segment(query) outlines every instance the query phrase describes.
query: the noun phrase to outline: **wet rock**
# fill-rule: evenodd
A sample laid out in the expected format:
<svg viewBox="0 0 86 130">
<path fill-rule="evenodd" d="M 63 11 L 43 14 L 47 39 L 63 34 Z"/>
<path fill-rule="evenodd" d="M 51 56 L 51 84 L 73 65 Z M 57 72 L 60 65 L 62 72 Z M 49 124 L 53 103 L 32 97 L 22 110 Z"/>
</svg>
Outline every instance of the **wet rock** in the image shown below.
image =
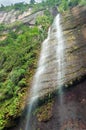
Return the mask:
<svg viewBox="0 0 86 130">
<path fill-rule="evenodd" d="M 52 8 L 52 15 L 55 17 L 57 15 L 58 11 L 57 7 L 56 6 Z"/>
<path fill-rule="evenodd" d="M 51 102 L 49 102 L 38 108 L 37 112 L 36 113 L 37 118 L 39 122 L 45 122 L 49 121 L 52 117 L 52 111 L 53 101 Z"/>
</svg>

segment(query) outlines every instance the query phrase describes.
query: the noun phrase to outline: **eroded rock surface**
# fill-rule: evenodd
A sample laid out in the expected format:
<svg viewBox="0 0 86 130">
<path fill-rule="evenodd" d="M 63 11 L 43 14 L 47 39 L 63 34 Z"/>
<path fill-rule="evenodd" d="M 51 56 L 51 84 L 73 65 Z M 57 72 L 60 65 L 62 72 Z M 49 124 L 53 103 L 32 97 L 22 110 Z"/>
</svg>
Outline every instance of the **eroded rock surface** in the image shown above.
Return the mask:
<svg viewBox="0 0 86 130">
<path fill-rule="evenodd" d="M 61 52 L 57 54 L 57 50 L 59 47 L 59 42 L 57 39 L 57 35 L 60 35 L 57 33 L 58 29 L 55 24 L 52 25 L 50 29 L 50 32 L 46 50 L 45 50 L 47 54 L 45 60 L 45 70 L 40 77 L 39 82 L 39 84 L 40 88 L 38 93 L 42 96 L 48 93 L 55 91 L 58 87 L 63 85 L 66 87 L 73 85 L 74 82 L 79 81 L 80 81 L 80 79 L 86 75 L 86 20 L 85 16 L 86 12 L 86 7 L 76 7 L 72 9 L 71 8 L 70 12 L 66 12 L 61 18 L 60 25 L 61 23 L 62 29 L 63 37 L 62 37 L 64 41 L 64 50 Z M 63 58 L 61 62 L 61 65 L 59 65 L 59 58 L 61 54 Z M 58 76 L 59 74 L 59 78 Z M 60 81 L 60 85 L 59 83 Z M 62 54 L 63 53 L 65 54 Z"/>
<path fill-rule="evenodd" d="M 28 21 L 28 24 L 32 24 L 30 25 L 35 24 L 35 21 L 36 17 L 43 14 L 43 11 L 40 11 L 36 13 L 32 14 L 32 11 L 30 7 L 28 10 L 22 13 L 19 11 L 12 10 L 8 12 L 2 11 L 0 11 L 0 24 L 5 23 L 5 24 L 9 24 L 20 21 L 24 23 L 27 23 Z"/>
<path fill-rule="evenodd" d="M 76 87 L 70 89 L 72 90 L 64 92 L 66 91 L 64 91 L 56 96 L 55 103 L 53 106 L 52 113 L 50 119 L 43 121 L 44 120 L 38 121 L 40 120 L 36 117 L 35 120 L 33 115 L 30 120 L 31 129 L 37 128 L 40 130 L 48 130 L 46 129 L 53 130 L 70 130 L 68 129 L 75 130 L 85 130 L 86 128 L 86 116 L 85 112 L 86 106 L 85 108 L 86 102 L 86 96 L 85 89 L 86 81 L 74 86 L 74 83 L 78 82 L 86 76 L 86 54 L 85 56 L 86 50 L 86 33 L 85 35 L 86 29 L 86 18 L 85 20 L 86 8 L 84 7 L 76 7 L 78 8 L 73 8 L 70 12 L 63 15 L 61 19 L 61 23 L 63 31 L 64 43 L 64 57 L 62 61 L 62 66 L 62 70 L 58 68 L 59 66 L 58 64 L 59 56 L 56 57 L 56 48 L 58 48 L 59 44 L 56 37 L 57 31 L 56 27 L 53 24 L 50 31 L 50 37 L 48 41 L 48 51 L 46 63 L 46 69 L 45 73 L 42 74 L 42 77 L 40 81 L 40 88 L 43 88 L 39 90 L 40 95 L 44 95 L 52 92 L 57 90 L 59 86 L 59 81 L 61 82 L 62 82 L 65 87 L 72 86 Z M 62 73 L 64 76 L 60 76 L 58 82 L 58 77 L 59 73 L 61 74 Z M 43 114 L 42 117 L 40 114 L 40 117 L 44 119 L 44 118 Z M 47 117 L 48 117 L 48 112 L 46 113 Z M 63 71 L 61 73 L 60 72 L 58 73 L 58 71 Z M 45 113 L 44 111 L 46 110 L 43 110 L 44 114 Z M 33 121 L 33 125 L 32 127 L 32 123 Z M 64 67 L 65 70 L 63 70 Z"/>
<path fill-rule="evenodd" d="M 30 124 L 30 129 L 32 130 L 36 129 L 37 130 L 48 130 L 46 129 L 53 130 L 86 130 L 86 81 L 84 81 L 72 87 L 68 89 L 68 88 L 60 95 L 55 96 L 54 98 L 45 100 L 45 103 L 41 105 L 43 106 L 38 106 L 32 113 L 29 124 Z M 17 127 L 9 129 L 7 130 L 17 130 L 21 129 L 25 130 L 25 127 L 26 121 L 24 117 L 23 118 L 22 122 L 19 127 L 17 123 Z M 63 97 L 62 104 L 61 103 L 61 97 Z"/>
<path fill-rule="evenodd" d="M 62 22 L 63 30 L 65 38 L 66 38 L 65 42 L 66 46 L 65 52 L 66 62 L 66 69 L 65 73 L 66 71 L 65 77 L 66 81 L 71 83 L 70 81 L 74 80 L 81 77 L 82 76 L 86 74 L 86 46 L 86 19 L 85 14 L 86 16 L 86 7 L 76 7 L 72 9 L 68 15 L 67 17 L 67 13 L 64 17 L 63 15 Z"/>
</svg>

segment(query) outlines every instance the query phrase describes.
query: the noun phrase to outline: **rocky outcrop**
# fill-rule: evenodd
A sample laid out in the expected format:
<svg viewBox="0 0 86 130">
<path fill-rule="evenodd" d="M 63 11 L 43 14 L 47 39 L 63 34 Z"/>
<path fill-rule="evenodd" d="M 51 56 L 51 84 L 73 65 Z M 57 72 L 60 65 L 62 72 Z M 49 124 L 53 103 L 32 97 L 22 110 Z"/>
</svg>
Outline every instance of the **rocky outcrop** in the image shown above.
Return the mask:
<svg viewBox="0 0 86 130">
<path fill-rule="evenodd" d="M 4 23 L 9 25 L 10 24 L 14 23 L 15 22 L 19 22 L 20 21 L 24 23 L 28 23 L 32 25 L 33 24 L 34 25 L 35 24 L 35 20 L 37 16 L 43 15 L 43 11 L 40 11 L 32 14 L 32 10 L 30 7 L 28 10 L 23 12 L 23 13 L 19 11 L 14 10 L 8 11 L 10 12 L 0 11 L 0 24 Z"/>
<path fill-rule="evenodd" d="M 35 25 L 36 19 L 38 16 L 42 16 L 43 15 L 43 11 L 39 11 L 39 12 L 32 14 L 28 16 L 24 17 L 18 20 L 24 23 L 29 23 L 29 25 Z"/>
<path fill-rule="evenodd" d="M 65 41 L 66 45 L 65 54 L 66 65 L 66 69 L 65 73 L 66 71 L 65 78 L 67 83 L 72 84 L 73 84 L 73 81 L 77 79 L 78 81 L 82 76 L 86 75 L 86 59 L 85 61 L 86 57 L 85 53 L 86 51 L 86 16 L 85 18 L 86 11 L 86 7 L 77 7 L 73 8 L 70 12 L 70 13 L 67 14 L 62 17 L 62 23 L 64 35 L 66 39 Z"/>
<path fill-rule="evenodd" d="M 58 82 L 57 77 L 58 69 L 55 55 L 55 51 L 58 46 L 55 40 L 56 28 L 52 27 L 51 29 L 53 29 L 49 42 L 50 45 L 48 46 L 50 49 L 49 51 L 51 52 L 46 62 L 47 69 L 44 75 L 42 75 L 42 89 L 40 93 L 44 94 L 45 96 L 47 92 L 48 93 L 48 97 L 44 96 L 44 97 L 41 101 L 44 99 L 43 104 L 38 106 L 35 111 L 36 111 L 34 115 L 33 113 L 30 120 L 30 126 L 31 129 L 35 128 L 41 130 L 48 130 L 46 129 L 53 130 L 70 130 L 68 129 L 75 130 L 85 130 L 86 128 L 86 111 L 85 113 L 86 105 L 86 78 L 85 80 L 86 74 L 86 54 L 85 56 L 86 50 L 86 21 L 85 17 L 86 11 L 86 7 L 78 7 L 71 9 L 70 12 L 63 14 L 62 18 L 61 19 L 61 25 L 62 25 L 65 42 L 64 55 L 64 59 L 62 63 L 65 69 L 66 70 L 62 70 L 65 71 L 64 77 L 59 77 L 65 79 L 58 79 L 63 82 L 63 83 L 66 88 L 65 88 L 61 91 L 58 90 Z M 56 92 L 56 88 L 58 93 L 53 96 L 52 96 L 51 92 Z M 48 104 L 52 104 L 51 106 Z M 68 87 L 71 86 L 73 87 Z M 46 105 L 46 110 L 45 108 Z"/>
<path fill-rule="evenodd" d="M 65 42 L 64 55 L 64 59 L 62 63 L 63 65 L 65 70 L 61 70 L 61 71 L 65 71 L 64 77 L 59 77 L 65 79 L 58 79 L 63 82 L 63 86 L 67 87 L 67 89 L 64 89 L 63 93 L 60 93 L 62 92 L 58 90 L 58 82 L 57 78 L 58 68 L 58 63 L 54 61 L 56 61 L 55 52 L 57 46 L 58 48 L 58 43 L 56 43 L 55 39 L 56 29 L 52 24 L 51 31 L 52 33 L 48 42 L 49 42 L 48 46 L 50 52 L 47 59 L 46 63 L 47 69 L 46 67 L 46 72 L 42 75 L 42 79 L 41 84 L 42 90 L 39 91 L 40 95 L 44 96 L 45 100 L 44 101 L 44 106 L 42 103 L 42 106 L 38 108 L 38 113 L 32 116 L 30 120 L 30 125 L 34 124 L 34 127 L 43 130 L 48 130 L 46 129 L 53 130 L 63 130 L 67 129 L 78 130 L 78 129 L 82 130 L 86 129 L 86 121 L 85 112 L 86 106 L 85 108 L 86 102 L 86 97 L 85 90 L 86 92 L 85 84 L 86 86 L 86 81 L 84 81 L 86 76 L 86 54 L 85 56 L 86 48 L 86 21 L 85 17 L 86 11 L 86 7 L 78 7 L 71 9 L 70 12 L 63 14 L 62 18 L 61 19 L 61 23 L 63 31 Z M 58 94 L 53 98 L 49 99 L 52 94 L 50 93 L 55 92 L 56 92 L 56 89 Z M 53 104 L 47 112 L 46 113 L 49 102 L 51 104 L 53 100 Z M 41 109 L 45 107 L 45 103 L 46 105 L 46 111 L 45 109 Z M 48 94 L 47 98 L 45 98 L 46 96 L 44 95 Z M 43 110 L 40 113 L 40 109 Z M 32 126 L 31 129 L 33 129 Z M 68 87 L 71 86 L 73 87 Z"/>
<path fill-rule="evenodd" d="M 63 32 L 64 43 L 64 54 L 60 54 L 63 53 L 63 52 L 61 52 L 57 54 L 56 55 L 59 44 L 59 41 L 57 41 L 57 30 L 56 25 L 53 24 L 50 29 L 49 35 L 50 35 L 48 40 L 46 52 L 45 64 L 45 71 L 41 76 L 39 84 L 40 88 L 38 94 L 39 92 L 39 95 L 44 97 L 44 96 L 56 91 L 57 89 L 58 91 L 59 83 L 59 82 L 63 82 L 59 85 L 61 86 L 65 86 L 66 87 L 71 86 L 75 83 L 80 81 L 85 75 L 86 77 L 86 54 L 85 56 L 86 48 L 86 20 L 85 16 L 86 12 L 86 8 L 84 7 L 76 7 L 72 9 L 71 8 L 70 12 L 67 12 L 62 15 L 61 20 L 61 24 Z M 63 55 L 63 60 L 61 61 L 62 67 L 58 68 L 59 64 L 59 55 Z M 61 72 L 63 76 L 59 76 L 59 80 L 57 75 L 61 75 Z"/>
<path fill-rule="evenodd" d="M 7 24 L 15 22 L 17 20 L 19 20 L 31 14 L 31 9 L 30 9 L 27 11 L 22 13 L 19 11 L 12 10 L 8 12 L 2 11 L 0 11 L 0 23 L 6 23 Z"/>
<path fill-rule="evenodd" d="M 53 17 L 54 16 L 55 17 L 57 15 L 58 11 L 57 7 L 55 6 L 54 6 L 51 11 Z"/>
</svg>

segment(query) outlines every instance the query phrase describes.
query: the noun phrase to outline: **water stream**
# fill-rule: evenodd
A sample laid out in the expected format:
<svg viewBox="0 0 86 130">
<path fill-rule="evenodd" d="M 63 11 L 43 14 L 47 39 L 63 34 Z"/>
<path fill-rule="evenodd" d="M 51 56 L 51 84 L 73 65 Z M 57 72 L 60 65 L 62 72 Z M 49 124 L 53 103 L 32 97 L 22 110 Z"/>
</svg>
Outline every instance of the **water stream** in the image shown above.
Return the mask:
<svg viewBox="0 0 86 130">
<path fill-rule="evenodd" d="M 49 89 L 47 90 L 56 88 L 55 89 L 59 88 L 59 93 L 62 93 L 62 89 L 61 88 L 64 82 L 65 71 L 64 58 L 64 50 L 65 48 L 63 35 L 62 30 L 60 23 L 60 15 L 58 14 L 55 19 L 51 27 L 48 32 L 48 37 L 42 44 L 41 52 L 39 61 L 37 70 L 35 74 L 32 86 L 29 106 L 28 111 L 27 119 L 26 128 L 25 130 L 31 130 L 29 122 L 30 122 L 31 112 L 32 109 L 35 101 L 37 101 L 38 97 L 40 97 L 40 90 L 41 92 L 45 90 L 46 92 L 47 88 Z M 62 105 L 63 99 L 63 98 L 64 97 L 60 96 L 60 101 Z M 45 74 L 46 75 L 48 74 L 48 75 L 46 78 Z M 51 73 L 49 74 L 47 73 Z M 52 60 L 53 59 L 55 60 Z"/>
<path fill-rule="evenodd" d="M 65 63 L 65 39 L 64 38 L 62 29 L 60 21 L 60 15 L 57 15 L 56 19 L 54 19 L 58 22 L 56 22 L 57 32 L 57 39 L 58 43 L 57 52 L 56 56 L 57 54 L 58 68 L 57 78 L 58 84 L 58 86 L 59 90 L 58 88 L 59 98 L 60 110 L 58 110 L 59 112 L 59 116 L 60 118 L 59 119 L 61 124 L 63 122 L 63 118 L 62 114 L 64 111 L 64 92 L 62 87 L 63 87 L 65 80 L 65 72 L 66 68 Z"/>
<path fill-rule="evenodd" d="M 65 47 L 65 43 L 63 35 L 62 28 L 60 24 L 60 15 L 57 15 L 56 19 L 54 19 L 58 22 L 56 22 L 57 32 L 57 38 L 58 44 L 57 51 L 57 55 L 58 69 L 57 77 L 58 83 L 58 87 L 61 87 L 63 85 L 65 78 L 64 80 L 65 72 L 65 64 L 63 63 L 65 63 L 64 59 L 65 61 L 64 55 L 65 57 L 64 53 Z"/>
<path fill-rule="evenodd" d="M 33 80 L 32 88 L 30 92 L 31 96 L 30 95 L 30 100 L 29 105 L 30 103 L 28 110 L 27 121 L 26 125 L 26 129 L 24 130 L 30 130 L 30 126 L 29 123 L 31 115 L 31 112 L 34 104 L 37 100 L 39 96 L 39 91 L 41 90 L 40 86 L 42 78 L 42 74 L 47 70 L 45 69 L 46 67 L 45 68 L 46 64 L 45 64 L 47 59 L 48 53 L 48 46 L 49 42 L 48 42 L 50 35 L 50 29 L 49 27 L 48 35 L 47 39 L 42 43 L 42 45 L 40 57 L 38 64 L 38 67 Z"/>
</svg>

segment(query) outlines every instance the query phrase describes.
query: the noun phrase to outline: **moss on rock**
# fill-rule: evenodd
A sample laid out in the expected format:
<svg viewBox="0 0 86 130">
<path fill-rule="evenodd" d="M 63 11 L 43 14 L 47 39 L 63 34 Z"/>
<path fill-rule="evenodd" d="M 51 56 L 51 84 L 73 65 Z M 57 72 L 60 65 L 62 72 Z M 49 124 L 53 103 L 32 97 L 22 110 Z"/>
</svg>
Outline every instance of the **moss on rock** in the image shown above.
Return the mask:
<svg viewBox="0 0 86 130">
<path fill-rule="evenodd" d="M 35 113 L 36 113 L 37 118 L 39 122 L 46 122 L 50 120 L 52 118 L 53 114 L 52 112 L 53 106 L 54 101 L 50 101 L 48 102 L 36 109 Z"/>
</svg>

